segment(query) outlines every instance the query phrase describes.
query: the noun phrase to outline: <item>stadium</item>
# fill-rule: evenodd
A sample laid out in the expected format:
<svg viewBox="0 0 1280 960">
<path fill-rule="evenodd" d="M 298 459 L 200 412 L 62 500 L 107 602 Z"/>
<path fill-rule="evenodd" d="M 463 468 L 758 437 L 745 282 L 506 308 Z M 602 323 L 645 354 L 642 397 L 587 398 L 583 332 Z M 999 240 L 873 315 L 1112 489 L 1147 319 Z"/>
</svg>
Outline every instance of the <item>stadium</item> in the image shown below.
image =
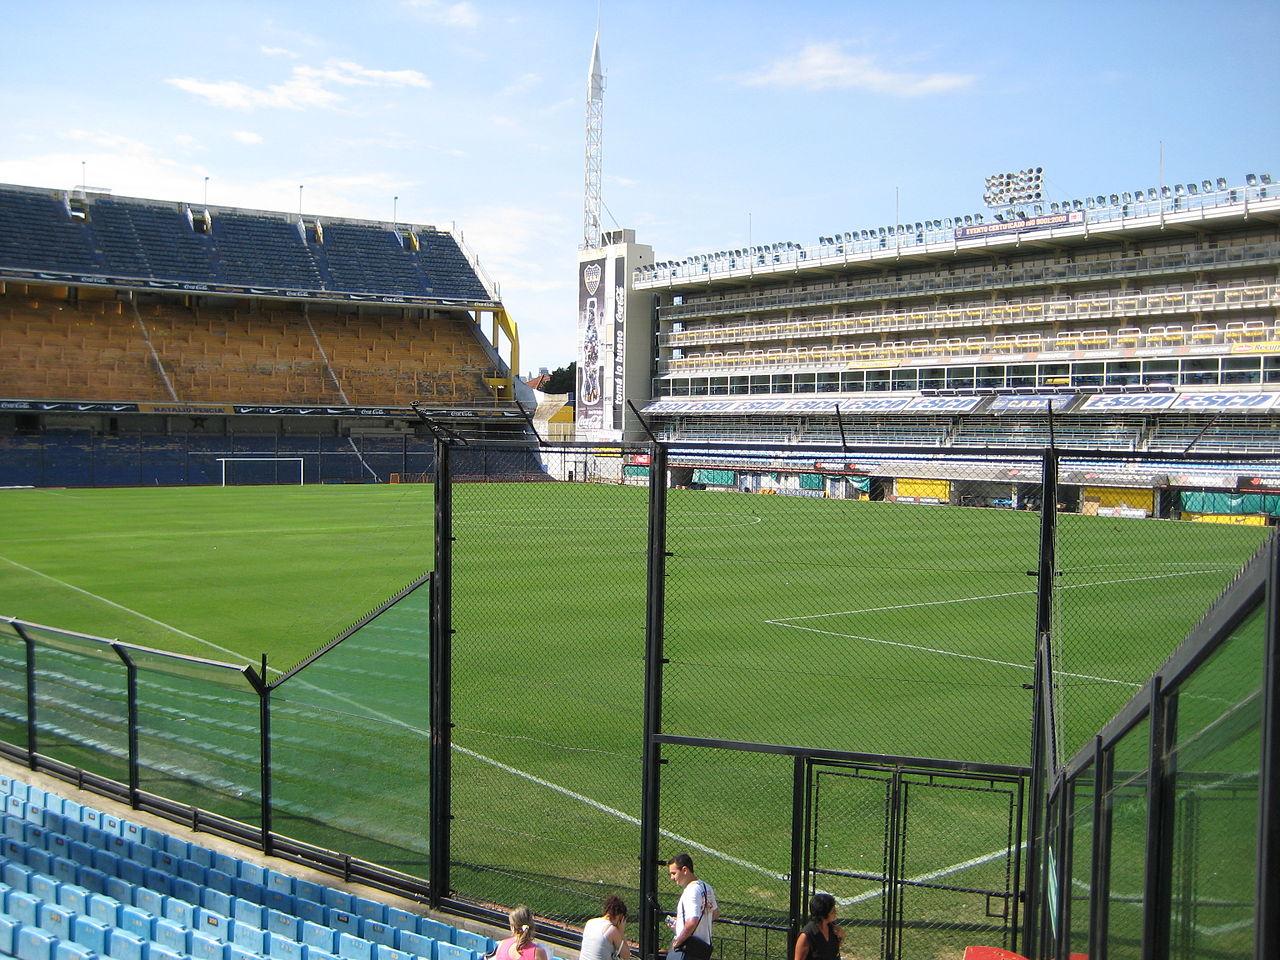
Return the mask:
<svg viewBox="0 0 1280 960">
<path fill-rule="evenodd" d="M 1265 173 L 1044 202 L 1037 167 L 989 180 L 987 211 L 662 260 L 629 229 L 600 229 L 598 49 L 589 86 L 585 235 L 578 257 L 576 441 L 548 441 L 547 418 L 561 405 L 522 384 L 517 322 L 459 234 L 433 226 L 0 185 L 0 485 L 5 502 L 5 606 L 0 611 L 0 790 L 3 848 L 0 953 L 32 960 L 477 960 L 495 948 L 509 908 L 528 902 L 556 956 L 569 956 L 605 894 L 620 891 L 638 913 L 628 935 L 644 958 L 660 956 L 675 897 L 662 883 L 667 856 L 689 851 L 719 894 L 715 957 L 748 960 L 791 954 L 811 894 L 835 895 L 850 958 L 1274 956 L 1280 942 L 1277 585 L 1280 581 L 1280 196 Z"/>
</svg>

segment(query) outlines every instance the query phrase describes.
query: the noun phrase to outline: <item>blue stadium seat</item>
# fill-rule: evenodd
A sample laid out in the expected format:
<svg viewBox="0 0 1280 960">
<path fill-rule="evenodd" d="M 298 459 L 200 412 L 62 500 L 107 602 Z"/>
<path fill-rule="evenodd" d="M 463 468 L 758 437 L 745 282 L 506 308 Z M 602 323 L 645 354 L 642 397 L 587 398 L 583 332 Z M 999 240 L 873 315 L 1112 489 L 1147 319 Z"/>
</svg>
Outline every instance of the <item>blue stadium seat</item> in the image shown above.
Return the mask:
<svg viewBox="0 0 1280 960">
<path fill-rule="evenodd" d="M 270 934 L 268 944 L 268 956 L 273 960 L 305 960 L 307 951 L 303 945 L 292 939 L 282 936 Z"/>
<path fill-rule="evenodd" d="M 437 941 L 434 960 L 474 960 L 474 955 L 472 951 L 466 948 L 449 943 Z"/>
<path fill-rule="evenodd" d="M 100 955 L 105 955 L 108 948 L 108 939 L 112 926 L 92 917 L 78 914 L 74 919 L 72 925 L 72 938 L 75 943 L 79 944 Z"/>
<path fill-rule="evenodd" d="M 14 955 L 21 960 L 53 960 L 55 938 L 38 927 L 24 925 L 18 929 L 14 945 Z"/>
<path fill-rule="evenodd" d="M 14 940 L 21 925 L 17 920 L 0 912 L 0 953 L 11 956 L 13 955 Z"/>
<path fill-rule="evenodd" d="M 337 935 L 333 928 L 323 923 L 315 923 L 304 919 L 301 924 L 301 942 L 308 946 L 331 954 L 336 948 Z"/>
<path fill-rule="evenodd" d="M 68 911 L 79 914 L 87 912 L 90 891 L 77 885 L 69 883 L 64 883 L 59 886 L 57 904 Z"/>
<path fill-rule="evenodd" d="M 114 960 L 146 960 L 148 942 L 141 937 L 119 928 L 115 928 L 109 933 L 108 940 L 107 956 Z"/>
<path fill-rule="evenodd" d="M 262 955 L 266 948 L 266 933 L 262 930 L 244 923 L 234 923 L 232 935 L 230 942 L 255 954 Z"/>
<path fill-rule="evenodd" d="M 190 956 L 195 960 L 226 960 L 227 954 L 227 944 L 220 939 L 198 932 L 191 932 L 190 937 Z"/>
<path fill-rule="evenodd" d="M 378 921 L 365 919 L 362 923 L 361 930 L 361 936 L 365 939 L 377 944 L 389 946 L 396 946 L 398 932 L 397 928 Z"/>
<path fill-rule="evenodd" d="M 401 932 L 397 942 L 398 949 L 419 956 L 429 958 L 433 958 L 435 941 L 424 935 L 405 930 Z"/>
<path fill-rule="evenodd" d="M 238 923 L 242 922 L 261 929 L 265 928 L 267 909 L 261 905 L 246 899 L 237 897 L 234 903 L 232 915 L 234 920 Z"/>
<path fill-rule="evenodd" d="M 455 928 L 452 939 L 454 944 L 482 956 L 490 951 L 495 944 L 488 937 L 459 928 Z"/>
<path fill-rule="evenodd" d="M 154 936 L 154 941 L 179 954 L 189 953 L 190 931 L 186 926 L 169 919 L 161 917 L 155 921 Z"/>
<path fill-rule="evenodd" d="M 64 939 L 58 941 L 55 946 L 54 960 L 95 960 L 96 954 L 82 945 Z"/>
<path fill-rule="evenodd" d="M 36 897 L 22 890 L 14 889 L 6 896 L 5 911 L 8 915 L 25 925 L 38 926 L 38 911 L 41 901 Z"/>
<path fill-rule="evenodd" d="M 373 960 L 372 953 L 373 945 L 368 941 L 348 933 L 340 933 L 338 937 L 338 956 L 344 960 Z"/>
<path fill-rule="evenodd" d="M 267 913 L 267 921 L 264 929 L 274 935 L 284 937 L 296 941 L 301 939 L 301 920 L 292 914 L 270 908 Z"/>
<path fill-rule="evenodd" d="M 58 939 L 70 939 L 73 915 L 68 911 L 54 903 L 45 902 L 40 905 L 38 912 L 38 925 Z"/>
<path fill-rule="evenodd" d="M 122 904 L 119 910 L 118 926 L 122 929 L 135 935 L 144 940 L 151 940 L 153 934 L 155 919 L 154 915 L 135 906 Z"/>
</svg>

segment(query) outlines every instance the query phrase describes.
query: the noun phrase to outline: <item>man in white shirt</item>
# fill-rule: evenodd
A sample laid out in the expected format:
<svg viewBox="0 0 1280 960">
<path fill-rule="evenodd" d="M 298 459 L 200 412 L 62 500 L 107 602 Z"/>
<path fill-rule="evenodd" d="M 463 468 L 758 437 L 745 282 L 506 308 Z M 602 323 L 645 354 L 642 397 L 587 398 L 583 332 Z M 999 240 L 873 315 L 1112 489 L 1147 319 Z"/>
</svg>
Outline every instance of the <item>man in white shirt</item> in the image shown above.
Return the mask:
<svg viewBox="0 0 1280 960">
<path fill-rule="evenodd" d="M 673 939 L 667 960 L 709 960 L 711 955 L 712 923 L 719 915 L 718 906 L 714 892 L 707 882 L 698 879 L 694 871 L 691 857 L 684 852 L 670 859 L 668 865 L 670 879 L 683 888 L 672 927 Z"/>
</svg>

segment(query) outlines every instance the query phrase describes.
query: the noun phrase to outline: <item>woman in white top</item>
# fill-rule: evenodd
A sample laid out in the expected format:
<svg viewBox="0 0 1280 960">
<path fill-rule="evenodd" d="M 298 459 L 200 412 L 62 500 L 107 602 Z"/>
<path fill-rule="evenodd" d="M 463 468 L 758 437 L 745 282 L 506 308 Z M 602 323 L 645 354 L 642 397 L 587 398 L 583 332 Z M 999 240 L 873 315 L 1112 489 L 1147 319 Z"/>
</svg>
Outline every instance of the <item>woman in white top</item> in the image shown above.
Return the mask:
<svg viewBox="0 0 1280 960">
<path fill-rule="evenodd" d="M 591 919 L 584 926 L 579 960 L 627 960 L 631 957 L 630 946 L 624 935 L 628 917 L 628 907 L 617 895 L 610 895 L 604 903 L 602 916 Z"/>
</svg>

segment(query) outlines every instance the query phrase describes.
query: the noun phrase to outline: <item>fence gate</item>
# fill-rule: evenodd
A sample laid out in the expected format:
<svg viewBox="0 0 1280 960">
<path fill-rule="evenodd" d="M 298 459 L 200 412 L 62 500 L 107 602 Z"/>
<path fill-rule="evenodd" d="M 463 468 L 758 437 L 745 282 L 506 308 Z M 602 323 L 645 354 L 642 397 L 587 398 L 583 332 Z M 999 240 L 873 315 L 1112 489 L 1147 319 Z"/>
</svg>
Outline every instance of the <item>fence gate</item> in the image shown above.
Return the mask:
<svg viewBox="0 0 1280 960">
<path fill-rule="evenodd" d="M 881 959 L 959 955 L 968 944 L 980 944 L 1016 950 L 1022 845 L 1023 779 L 1021 775 L 813 760 L 809 764 L 805 825 L 804 899 L 820 891 L 834 894 L 845 935 L 845 956 L 870 957 L 878 939 Z"/>
</svg>

